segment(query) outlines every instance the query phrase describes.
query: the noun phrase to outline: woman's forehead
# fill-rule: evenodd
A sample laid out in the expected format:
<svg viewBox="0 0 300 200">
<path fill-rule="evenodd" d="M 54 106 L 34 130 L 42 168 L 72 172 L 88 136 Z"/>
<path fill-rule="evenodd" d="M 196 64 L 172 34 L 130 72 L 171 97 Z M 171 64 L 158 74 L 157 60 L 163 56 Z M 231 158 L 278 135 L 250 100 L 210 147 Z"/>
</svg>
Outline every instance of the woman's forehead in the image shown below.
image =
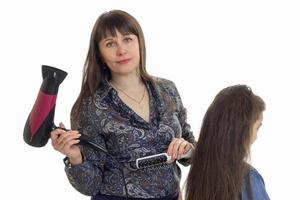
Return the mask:
<svg viewBox="0 0 300 200">
<path fill-rule="evenodd" d="M 123 29 L 119 29 L 115 27 L 113 28 L 108 28 L 104 31 L 102 32 L 101 37 L 103 39 L 110 37 L 117 37 L 118 35 L 118 34 L 123 36 L 131 34 L 129 30 L 125 30 L 123 27 Z"/>
</svg>

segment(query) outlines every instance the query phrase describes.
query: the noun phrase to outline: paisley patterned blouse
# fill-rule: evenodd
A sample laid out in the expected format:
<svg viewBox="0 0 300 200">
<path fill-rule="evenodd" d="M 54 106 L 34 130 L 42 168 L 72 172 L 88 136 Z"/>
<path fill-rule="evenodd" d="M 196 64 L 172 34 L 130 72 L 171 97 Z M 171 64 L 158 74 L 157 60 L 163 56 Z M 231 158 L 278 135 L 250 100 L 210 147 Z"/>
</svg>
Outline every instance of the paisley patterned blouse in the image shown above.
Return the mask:
<svg viewBox="0 0 300 200">
<path fill-rule="evenodd" d="M 72 124 L 72 129 L 77 130 L 93 139 L 93 142 L 103 147 L 108 153 L 91 148 L 89 145 L 80 145 L 81 150 L 83 157 L 83 163 L 70 168 L 66 167 L 65 170 L 68 178 L 73 187 L 85 195 L 93 196 L 100 194 L 124 197 L 145 199 L 150 198 L 160 198 L 171 195 L 179 191 L 181 172 L 177 162 L 157 166 L 140 169 L 134 169 L 131 165 L 138 158 L 155 154 L 166 152 L 173 137 L 179 138 L 181 137 L 195 145 L 195 140 L 189 125 L 186 121 L 186 111 L 182 104 L 179 94 L 173 82 L 165 79 L 155 78 L 155 84 L 148 82 L 145 83 L 149 94 L 150 114 L 150 123 L 146 122 L 124 103 L 118 96 L 116 92 L 106 80 L 96 92 L 95 96 L 84 100 L 83 106 L 79 120 L 76 124 Z M 182 158 L 178 162 L 184 165 L 189 165 L 188 160 Z"/>
</svg>

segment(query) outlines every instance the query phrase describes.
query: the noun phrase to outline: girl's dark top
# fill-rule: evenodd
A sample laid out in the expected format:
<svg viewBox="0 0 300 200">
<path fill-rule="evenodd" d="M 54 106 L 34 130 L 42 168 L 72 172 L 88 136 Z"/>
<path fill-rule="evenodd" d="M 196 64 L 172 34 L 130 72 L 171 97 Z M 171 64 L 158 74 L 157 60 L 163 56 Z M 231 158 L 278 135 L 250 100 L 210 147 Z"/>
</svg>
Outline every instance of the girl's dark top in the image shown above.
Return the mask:
<svg viewBox="0 0 300 200">
<path fill-rule="evenodd" d="M 251 166 L 249 174 L 249 177 L 245 177 L 245 179 L 244 179 L 241 192 L 238 198 L 238 200 L 270 200 L 270 199 L 266 190 L 265 185 L 263 178 L 257 170 Z"/>
</svg>

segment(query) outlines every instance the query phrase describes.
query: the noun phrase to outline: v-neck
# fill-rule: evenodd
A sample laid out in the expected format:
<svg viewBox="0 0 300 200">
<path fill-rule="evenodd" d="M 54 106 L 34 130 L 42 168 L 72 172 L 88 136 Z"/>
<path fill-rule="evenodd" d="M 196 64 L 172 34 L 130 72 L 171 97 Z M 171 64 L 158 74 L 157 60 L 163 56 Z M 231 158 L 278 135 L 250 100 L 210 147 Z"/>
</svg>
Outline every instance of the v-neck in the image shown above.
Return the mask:
<svg viewBox="0 0 300 200">
<path fill-rule="evenodd" d="M 151 89 L 147 83 L 145 83 L 145 86 L 148 93 L 149 99 L 149 105 L 148 103 L 149 109 L 149 122 L 147 121 L 142 117 L 138 114 L 131 108 L 118 96 L 117 92 L 113 87 L 112 90 L 112 94 L 113 92 L 112 99 L 115 105 L 115 107 L 117 107 L 121 115 L 122 114 L 126 114 L 127 118 L 128 116 L 132 119 L 142 124 L 146 125 L 148 127 L 152 124 L 155 116 L 153 116 L 154 110 L 152 109 L 155 109 L 154 105 L 154 101 Z"/>
</svg>

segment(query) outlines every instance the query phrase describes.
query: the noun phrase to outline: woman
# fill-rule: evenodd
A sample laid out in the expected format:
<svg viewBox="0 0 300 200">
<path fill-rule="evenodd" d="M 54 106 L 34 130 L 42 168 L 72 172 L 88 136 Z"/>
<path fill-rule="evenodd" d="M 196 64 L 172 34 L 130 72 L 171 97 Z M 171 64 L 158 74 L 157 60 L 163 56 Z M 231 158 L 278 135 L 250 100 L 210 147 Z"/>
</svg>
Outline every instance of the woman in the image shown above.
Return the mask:
<svg viewBox="0 0 300 200">
<path fill-rule="evenodd" d="M 186 200 L 232 200 L 236 199 L 243 200 L 253 199 L 258 200 L 269 200 L 265 187 L 263 179 L 259 173 L 245 161 L 249 157 L 251 144 L 256 140 L 258 130 L 262 123 L 265 104 L 263 100 L 252 92 L 250 88 L 245 85 L 237 85 L 228 87 L 219 92 L 205 114 L 202 125 L 199 137 L 192 160 L 192 164 L 188 175 L 186 189 Z"/>
<path fill-rule="evenodd" d="M 74 105 L 71 112 L 71 125 L 72 131 L 63 131 L 64 125 L 60 124 L 61 129 L 57 129 L 51 132 L 52 145 L 58 151 L 66 155 L 66 166 L 65 170 L 70 182 L 79 192 L 91 196 L 93 200 L 106 199 L 178 199 L 181 174 L 180 169 L 175 160 L 185 165 L 189 164 L 189 159 L 181 159 L 183 155 L 192 149 L 195 142 L 194 137 L 186 120 L 186 113 L 175 85 L 169 80 L 150 76 L 146 71 L 146 55 L 144 37 L 140 26 L 136 19 L 124 11 L 115 10 L 102 14 L 95 23 L 91 36 L 90 44 L 85 64 L 82 86 L 79 96 Z M 171 156 L 171 160 L 165 165 L 140 169 L 133 169 L 131 164 L 139 158 L 164 152 Z M 89 137 L 93 142 L 102 147 L 103 151 L 97 150 L 88 145 L 77 145 L 80 141 L 81 134 Z"/>
</svg>

